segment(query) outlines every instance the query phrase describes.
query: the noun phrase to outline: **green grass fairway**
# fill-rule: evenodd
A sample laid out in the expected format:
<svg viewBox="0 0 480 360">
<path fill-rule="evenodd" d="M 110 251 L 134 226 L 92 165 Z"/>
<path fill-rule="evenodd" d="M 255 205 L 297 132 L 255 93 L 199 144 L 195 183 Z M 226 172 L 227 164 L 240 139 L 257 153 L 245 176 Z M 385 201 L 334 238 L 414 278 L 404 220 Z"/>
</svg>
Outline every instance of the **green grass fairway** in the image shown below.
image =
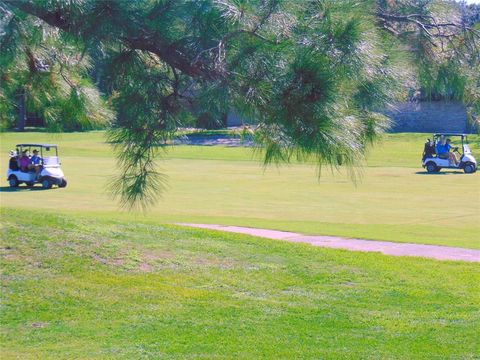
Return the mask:
<svg viewBox="0 0 480 360">
<path fill-rule="evenodd" d="M 111 176 L 116 172 L 113 151 L 104 141 L 104 132 L 62 134 L 28 133 L 0 133 L 1 146 L 0 173 L 6 173 L 7 153 L 17 142 L 54 142 L 59 144 L 64 170 L 69 182 L 68 188 L 48 191 L 8 191 L 6 177 L 2 175 L 1 207 L 18 208 L 28 210 L 41 209 L 47 211 L 128 220 L 148 220 L 153 223 L 200 222 L 261 227 L 315 234 L 334 235 L 372 239 L 480 248 L 480 172 L 469 176 L 457 171 L 445 171 L 438 175 L 426 175 L 420 164 L 421 153 L 427 134 L 401 134 L 389 135 L 371 151 L 367 163 L 362 169 L 363 176 L 355 186 L 344 171 L 339 174 L 324 168 L 319 180 L 314 164 L 294 164 L 278 168 L 274 166 L 264 170 L 259 159 L 255 159 L 250 149 L 238 148 L 181 146 L 169 149 L 165 160 L 158 165 L 168 175 L 168 186 L 160 202 L 146 214 L 122 212 L 106 192 Z M 471 136 L 472 149 L 479 157 L 478 136 Z"/>
<path fill-rule="evenodd" d="M 1 228 L 2 309 L 0 313 L 2 359 L 288 359 L 474 359 L 479 356 L 478 329 L 480 325 L 480 275 L 477 264 L 433 261 L 415 258 L 395 258 L 375 254 L 316 248 L 311 246 L 201 230 L 124 221 L 93 219 L 89 217 L 44 214 L 38 210 L 3 210 Z M 32 218 L 27 226 L 22 219 L 26 216 Z"/>
</svg>

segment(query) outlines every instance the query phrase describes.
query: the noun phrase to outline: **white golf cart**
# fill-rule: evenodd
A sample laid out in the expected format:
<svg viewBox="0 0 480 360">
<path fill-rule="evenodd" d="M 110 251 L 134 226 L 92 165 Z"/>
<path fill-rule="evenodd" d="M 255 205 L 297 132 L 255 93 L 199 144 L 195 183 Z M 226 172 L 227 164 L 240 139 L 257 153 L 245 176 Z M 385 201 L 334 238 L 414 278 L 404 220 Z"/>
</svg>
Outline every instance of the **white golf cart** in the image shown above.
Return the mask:
<svg viewBox="0 0 480 360">
<path fill-rule="evenodd" d="M 9 167 L 7 173 L 7 177 L 10 187 L 17 187 L 24 182 L 28 186 L 33 186 L 37 183 L 40 183 L 44 189 L 50 189 L 54 184 L 62 188 L 67 186 L 67 182 L 60 166 L 61 164 L 58 157 L 58 150 L 57 145 L 51 144 L 16 144 L 16 152 L 19 158 L 24 151 L 27 151 L 31 155 L 33 150 L 37 150 L 41 159 L 39 166 L 41 167 L 37 177 L 35 169 L 30 169 L 27 171 L 22 171 L 15 163 L 15 159 L 10 158 Z"/>
<path fill-rule="evenodd" d="M 442 168 L 455 169 L 463 169 L 465 173 L 474 173 L 477 169 L 477 162 L 472 153 L 468 144 L 466 134 L 438 133 L 433 135 L 433 140 L 429 139 L 425 145 L 422 161 L 422 166 L 430 173 L 439 172 Z M 436 148 L 441 139 L 452 138 L 461 140 L 461 146 L 462 152 L 459 151 L 459 147 L 453 147 L 453 151 L 458 153 L 460 157 L 458 165 L 456 165 L 449 160 L 439 157 L 436 153 Z"/>
</svg>

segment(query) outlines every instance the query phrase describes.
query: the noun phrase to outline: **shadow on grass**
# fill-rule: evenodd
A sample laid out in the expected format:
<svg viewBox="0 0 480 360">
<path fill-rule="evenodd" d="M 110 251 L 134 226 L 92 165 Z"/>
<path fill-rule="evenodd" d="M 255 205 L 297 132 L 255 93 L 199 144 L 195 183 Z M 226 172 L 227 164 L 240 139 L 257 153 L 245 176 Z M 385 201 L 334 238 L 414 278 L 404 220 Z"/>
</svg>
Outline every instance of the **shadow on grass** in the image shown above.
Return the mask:
<svg viewBox="0 0 480 360">
<path fill-rule="evenodd" d="M 437 175 L 455 175 L 464 174 L 464 172 L 462 171 L 458 171 L 440 172 L 434 172 L 430 173 L 426 171 L 417 171 L 419 172 L 415 172 L 415 174 L 420 175 L 430 175 L 434 176 Z"/>
<path fill-rule="evenodd" d="M 0 188 L 0 192 L 14 192 L 33 191 L 40 191 L 47 190 L 42 187 L 37 187 L 33 186 L 31 187 L 23 186 L 15 187 L 5 186 L 1 186 Z M 50 189 L 51 190 L 54 188 Z"/>
</svg>

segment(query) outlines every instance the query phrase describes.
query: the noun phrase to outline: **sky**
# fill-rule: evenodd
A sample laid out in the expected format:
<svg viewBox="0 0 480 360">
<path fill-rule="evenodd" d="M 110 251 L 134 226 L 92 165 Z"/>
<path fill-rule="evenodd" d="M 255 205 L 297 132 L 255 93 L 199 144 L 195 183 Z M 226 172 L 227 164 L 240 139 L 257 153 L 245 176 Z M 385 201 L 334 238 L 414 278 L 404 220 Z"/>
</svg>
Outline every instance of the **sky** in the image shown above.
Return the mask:
<svg viewBox="0 0 480 360">
<path fill-rule="evenodd" d="M 467 0 L 465 1 L 469 4 L 480 4 L 480 0 Z"/>
</svg>

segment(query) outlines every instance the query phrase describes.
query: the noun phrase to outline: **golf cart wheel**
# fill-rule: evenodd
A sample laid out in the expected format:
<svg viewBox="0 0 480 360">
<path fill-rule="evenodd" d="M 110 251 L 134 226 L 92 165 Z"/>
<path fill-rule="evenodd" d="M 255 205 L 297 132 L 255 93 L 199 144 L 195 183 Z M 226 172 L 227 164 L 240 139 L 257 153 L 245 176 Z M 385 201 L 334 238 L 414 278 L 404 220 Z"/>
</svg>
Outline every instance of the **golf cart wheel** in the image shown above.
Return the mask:
<svg viewBox="0 0 480 360">
<path fill-rule="evenodd" d="M 428 162 L 426 165 L 426 169 L 428 173 L 434 173 L 439 171 L 438 167 L 437 166 L 434 162 Z"/>
<path fill-rule="evenodd" d="M 66 179 L 62 179 L 59 185 L 57 185 L 61 188 L 65 188 L 67 186 L 67 182 Z"/>
<path fill-rule="evenodd" d="M 11 175 L 13 176 L 10 176 L 8 182 L 9 180 L 9 186 L 13 188 L 17 187 L 19 186 L 19 182 L 16 176 L 15 175 Z"/>
<path fill-rule="evenodd" d="M 53 184 L 52 183 L 48 178 L 44 178 L 41 183 L 42 183 L 42 187 L 45 189 L 51 189 Z"/>
<path fill-rule="evenodd" d="M 476 170 L 475 165 L 470 163 L 469 163 L 464 166 L 464 172 L 468 174 L 474 173 Z"/>
</svg>

